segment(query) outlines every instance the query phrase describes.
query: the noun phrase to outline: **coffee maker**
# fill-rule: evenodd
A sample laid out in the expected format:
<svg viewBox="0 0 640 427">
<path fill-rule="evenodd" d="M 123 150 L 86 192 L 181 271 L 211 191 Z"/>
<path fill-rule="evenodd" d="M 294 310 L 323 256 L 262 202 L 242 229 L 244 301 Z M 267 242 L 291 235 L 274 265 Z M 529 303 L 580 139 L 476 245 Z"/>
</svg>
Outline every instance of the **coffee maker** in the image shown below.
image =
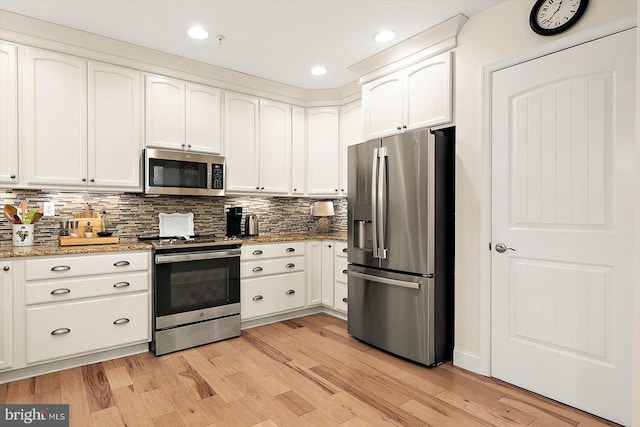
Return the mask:
<svg viewBox="0 0 640 427">
<path fill-rule="evenodd" d="M 242 207 L 231 207 L 227 209 L 226 226 L 226 236 L 230 237 L 237 236 L 241 235 L 241 227 L 242 211 Z"/>
</svg>

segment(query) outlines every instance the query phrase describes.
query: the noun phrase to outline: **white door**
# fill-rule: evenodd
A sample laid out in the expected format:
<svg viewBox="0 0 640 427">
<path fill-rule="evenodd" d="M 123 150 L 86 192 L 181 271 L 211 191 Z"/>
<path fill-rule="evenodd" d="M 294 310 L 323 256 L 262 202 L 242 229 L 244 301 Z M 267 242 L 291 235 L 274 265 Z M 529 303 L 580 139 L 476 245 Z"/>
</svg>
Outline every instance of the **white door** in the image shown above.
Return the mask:
<svg viewBox="0 0 640 427">
<path fill-rule="evenodd" d="M 259 99 L 241 94 L 225 92 L 225 112 L 224 141 L 225 147 L 224 151 L 226 160 L 226 188 L 228 192 L 254 192 L 259 191 L 258 170 L 259 148 L 258 144 L 259 132 Z"/>
<path fill-rule="evenodd" d="M 163 148 L 178 149 L 186 149 L 185 136 L 185 81 L 152 75 L 146 75 L 145 114 L 146 121 L 145 126 L 146 146 Z"/>
<path fill-rule="evenodd" d="M 432 126 L 452 122 L 452 69 L 451 64 L 452 52 L 446 52 L 406 68 L 406 83 L 404 87 L 405 109 L 403 126 L 407 125 L 407 129 L 413 129 Z"/>
<path fill-rule="evenodd" d="M 400 71 L 362 85 L 362 100 L 363 110 L 365 139 L 368 140 L 398 133 L 402 128 L 404 121 L 404 84 L 403 73 Z"/>
<path fill-rule="evenodd" d="M 292 133 L 291 168 L 292 184 L 291 182 L 292 193 L 298 195 L 305 194 L 306 190 L 306 112 L 304 108 L 298 107 L 292 107 Z"/>
<path fill-rule="evenodd" d="M 630 30 L 493 73 L 492 93 L 492 376 L 622 424 L 629 425 L 631 412 L 631 351 L 634 215 L 635 151 L 635 30 Z M 498 253 L 498 243 L 514 249 Z"/>
<path fill-rule="evenodd" d="M 222 143 L 222 91 L 217 88 L 186 82 L 186 139 L 187 149 L 200 152 L 205 152 L 217 154 L 221 153 Z"/>
<path fill-rule="evenodd" d="M 349 146 L 364 142 L 363 129 L 363 117 L 361 101 L 356 101 L 341 107 L 341 123 L 340 128 L 341 132 L 340 147 L 340 194 L 346 196 L 347 192 L 347 172 L 348 160 L 347 155 Z"/>
<path fill-rule="evenodd" d="M 336 107 L 307 108 L 307 194 L 312 195 L 338 195 L 340 182 L 339 177 L 339 121 L 340 109 Z"/>
<path fill-rule="evenodd" d="M 259 179 L 261 191 L 268 193 L 281 193 L 286 194 L 290 192 L 291 184 L 291 142 L 292 134 L 291 109 L 290 105 L 272 101 L 260 100 L 260 131 L 259 135 L 260 147 Z"/>
<path fill-rule="evenodd" d="M 15 185 L 18 183 L 18 137 L 17 133 L 18 129 L 17 98 L 18 83 L 17 76 L 17 51 L 14 45 L 4 43 L 0 43 L 0 155 L 0 185 L 4 184 Z"/>
</svg>

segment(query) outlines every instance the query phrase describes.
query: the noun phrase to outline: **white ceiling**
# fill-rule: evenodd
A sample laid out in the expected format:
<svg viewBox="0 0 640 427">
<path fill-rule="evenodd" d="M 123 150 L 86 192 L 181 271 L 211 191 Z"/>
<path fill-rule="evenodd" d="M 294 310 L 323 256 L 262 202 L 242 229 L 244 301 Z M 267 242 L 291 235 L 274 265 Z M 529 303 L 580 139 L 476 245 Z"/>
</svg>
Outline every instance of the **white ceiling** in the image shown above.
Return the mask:
<svg viewBox="0 0 640 427">
<path fill-rule="evenodd" d="M 502 0 L 0 0 L 0 9 L 21 14 L 222 67 L 306 89 L 338 88 L 358 78 L 346 68 L 459 13 L 469 17 Z M 193 40 L 186 35 L 186 29 L 195 23 L 209 30 L 211 37 L 206 40 Z M 373 40 L 373 34 L 382 29 L 393 29 L 399 36 L 392 42 L 381 44 Z M 320 77 L 309 75 L 309 69 L 317 64 L 329 69 L 326 75 Z M 218 46 L 216 34 L 225 35 L 225 40 Z"/>
</svg>

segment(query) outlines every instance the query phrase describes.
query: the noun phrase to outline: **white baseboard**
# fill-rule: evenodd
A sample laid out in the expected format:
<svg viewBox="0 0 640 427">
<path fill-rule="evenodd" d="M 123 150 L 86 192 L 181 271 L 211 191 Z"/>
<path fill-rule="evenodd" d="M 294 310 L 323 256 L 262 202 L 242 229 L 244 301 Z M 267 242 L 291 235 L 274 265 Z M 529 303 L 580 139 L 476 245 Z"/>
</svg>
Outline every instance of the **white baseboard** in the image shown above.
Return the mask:
<svg viewBox="0 0 640 427">
<path fill-rule="evenodd" d="M 480 357 L 454 348 L 453 357 L 453 365 L 482 375 L 489 375 L 489 373 L 485 372 L 482 368 Z"/>
</svg>

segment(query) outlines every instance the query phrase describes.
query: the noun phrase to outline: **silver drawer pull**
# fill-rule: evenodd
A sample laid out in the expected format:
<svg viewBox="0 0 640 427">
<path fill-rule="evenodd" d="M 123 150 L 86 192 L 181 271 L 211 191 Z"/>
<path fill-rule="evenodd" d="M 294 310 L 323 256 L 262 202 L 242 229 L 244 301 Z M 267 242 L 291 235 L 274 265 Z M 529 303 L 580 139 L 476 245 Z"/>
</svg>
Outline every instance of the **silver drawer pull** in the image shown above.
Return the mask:
<svg viewBox="0 0 640 427">
<path fill-rule="evenodd" d="M 126 318 L 119 318 L 121 319 L 116 319 L 113 323 L 114 325 L 118 325 L 125 324 L 130 322 L 130 319 Z"/>
<path fill-rule="evenodd" d="M 346 298 L 342 298 L 342 300 L 344 303 L 348 303 L 348 298 L 344 297 Z"/>
<path fill-rule="evenodd" d="M 130 283 L 128 282 L 118 282 L 113 285 L 114 288 L 124 288 L 130 286 Z"/>
<path fill-rule="evenodd" d="M 289 253 L 291 252 L 295 252 L 295 248 L 290 247 L 286 249 L 285 252 Z"/>
<path fill-rule="evenodd" d="M 263 251 L 261 250 L 255 250 L 251 253 L 254 255 L 262 255 L 263 253 Z"/>
<path fill-rule="evenodd" d="M 255 301 L 258 301 L 263 299 L 263 296 L 261 295 L 257 295 L 253 297 L 254 302 Z"/>
<path fill-rule="evenodd" d="M 51 268 L 51 271 L 55 272 L 66 271 L 70 270 L 71 268 L 70 266 L 62 265 L 60 266 L 55 266 Z"/>
<path fill-rule="evenodd" d="M 289 268 L 294 268 L 295 266 L 295 264 L 293 263 L 289 263 L 284 267 Z"/>
<path fill-rule="evenodd" d="M 347 253 L 348 252 L 348 248 L 343 248 L 342 251 L 343 253 Z"/>
<path fill-rule="evenodd" d="M 67 288 L 59 288 L 59 289 L 52 290 L 50 294 L 53 295 L 62 295 L 67 294 L 71 292 L 71 290 Z"/>
<path fill-rule="evenodd" d="M 263 271 L 263 268 L 258 266 L 258 267 L 253 268 L 252 271 L 254 272 L 258 272 Z"/>
<path fill-rule="evenodd" d="M 119 261 L 113 264 L 116 267 L 128 266 L 131 264 L 127 261 Z"/>
<path fill-rule="evenodd" d="M 286 295 L 290 295 L 295 294 L 295 290 L 289 289 L 291 290 L 287 290 L 285 293 Z"/>
<path fill-rule="evenodd" d="M 348 270 L 347 269 L 343 269 L 345 270 L 342 270 L 343 275 L 344 274 L 348 274 Z"/>
<path fill-rule="evenodd" d="M 51 334 L 52 335 L 54 336 L 67 334 L 71 332 L 72 331 L 68 328 L 59 328 L 52 331 Z"/>
</svg>

